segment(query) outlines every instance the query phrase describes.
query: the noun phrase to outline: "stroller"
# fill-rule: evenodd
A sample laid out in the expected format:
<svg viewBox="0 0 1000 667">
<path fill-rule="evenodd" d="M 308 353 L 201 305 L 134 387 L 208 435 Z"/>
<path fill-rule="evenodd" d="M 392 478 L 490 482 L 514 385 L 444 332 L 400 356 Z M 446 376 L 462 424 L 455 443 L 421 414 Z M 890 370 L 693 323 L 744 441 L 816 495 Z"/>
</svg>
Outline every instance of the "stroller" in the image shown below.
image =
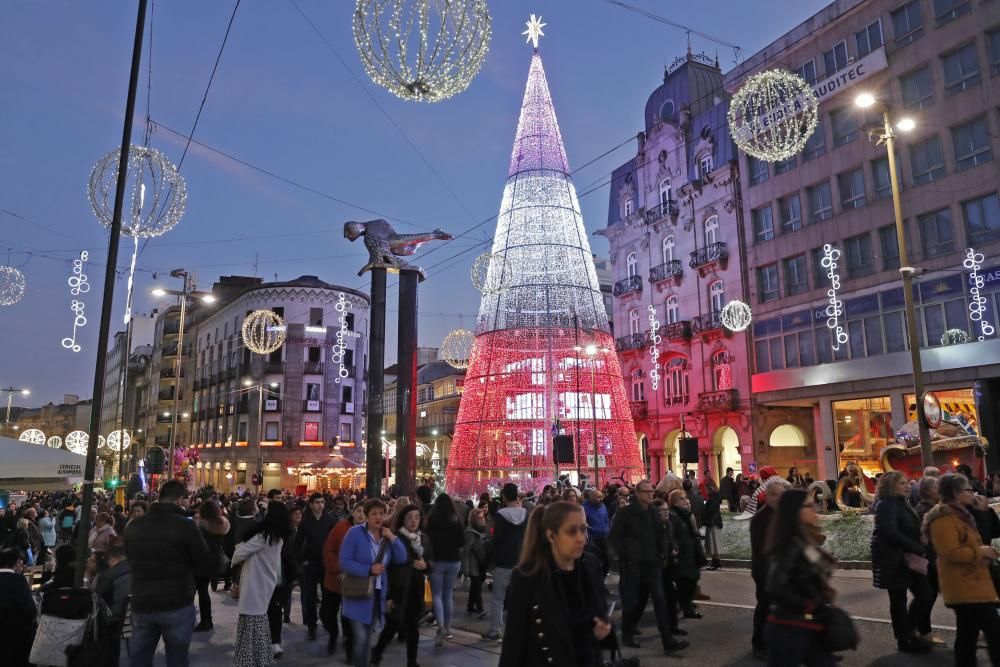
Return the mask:
<svg viewBox="0 0 1000 667">
<path fill-rule="evenodd" d="M 103 664 L 102 653 L 104 649 L 102 641 L 109 628 L 109 612 L 102 600 L 87 588 L 59 588 L 46 591 L 40 604 L 37 630 L 30 654 L 30 663 L 40 666 L 67 667 L 88 667 Z"/>
</svg>

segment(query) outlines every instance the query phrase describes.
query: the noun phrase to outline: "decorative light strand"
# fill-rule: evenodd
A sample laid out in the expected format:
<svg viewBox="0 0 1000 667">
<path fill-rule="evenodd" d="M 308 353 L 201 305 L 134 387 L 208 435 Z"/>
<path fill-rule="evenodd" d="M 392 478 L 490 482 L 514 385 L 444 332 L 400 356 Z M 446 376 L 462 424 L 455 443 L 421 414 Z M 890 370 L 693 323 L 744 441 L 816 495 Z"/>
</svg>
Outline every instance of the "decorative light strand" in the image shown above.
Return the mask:
<svg viewBox="0 0 1000 667">
<path fill-rule="evenodd" d="M 65 445 L 68 450 L 76 454 L 82 455 L 86 455 L 89 441 L 89 436 L 85 431 L 77 430 L 69 433 L 65 439 Z"/>
<path fill-rule="evenodd" d="M 511 282 L 511 272 L 504 264 L 502 256 L 487 252 L 478 256 L 473 264 L 471 272 L 471 280 L 475 287 L 483 294 L 496 294 Z"/>
<path fill-rule="evenodd" d="M 46 435 L 41 430 L 34 428 L 30 428 L 23 431 L 19 436 L 18 440 L 38 445 L 44 445 L 46 442 Z"/>
<path fill-rule="evenodd" d="M 128 449 L 131 443 L 131 438 L 128 432 L 123 430 L 118 430 L 110 432 L 104 441 L 107 448 L 116 453 L 120 452 L 124 449 Z"/>
<path fill-rule="evenodd" d="M 87 321 L 85 314 L 85 304 L 81 301 L 75 299 L 71 301 L 70 308 L 74 316 L 72 335 L 62 339 L 61 343 L 63 347 L 74 352 L 80 352 L 81 346 L 76 342 L 77 330 L 86 325 Z"/>
<path fill-rule="evenodd" d="M 46 441 L 46 445 L 51 448 L 55 448 L 57 449 L 62 447 L 62 438 L 59 436 L 50 436 Z"/>
<path fill-rule="evenodd" d="M 823 249 L 824 256 L 821 261 L 821 266 L 827 270 L 827 275 L 832 285 L 827 291 L 829 302 L 826 308 L 827 320 L 826 324 L 831 331 L 831 346 L 834 351 L 839 351 L 841 345 L 847 343 L 849 338 L 840 321 L 840 317 L 843 313 L 843 304 L 838 295 L 840 287 L 840 277 L 837 271 L 841 251 L 829 244 L 824 244 Z"/>
<path fill-rule="evenodd" d="M 995 327 L 986 319 L 985 314 L 987 307 L 987 299 L 981 295 L 980 291 L 984 287 L 985 281 L 983 276 L 979 272 L 984 261 L 984 254 L 976 252 L 973 248 L 966 248 L 966 257 L 963 261 L 963 266 L 970 271 L 969 278 L 971 283 L 970 292 L 970 302 L 969 307 L 970 317 L 974 322 L 978 322 L 980 330 L 979 341 L 983 341 L 995 333 Z"/>
<path fill-rule="evenodd" d="M 725 305 L 722 310 L 720 316 L 721 321 L 724 327 L 733 332 L 742 332 L 748 328 L 752 321 L 752 312 L 749 305 L 739 300 L 732 300 Z"/>
<path fill-rule="evenodd" d="M 72 275 L 67 280 L 70 290 L 70 296 L 76 296 L 89 292 L 90 286 L 87 276 L 83 271 L 83 266 L 89 257 L 89 252 L 85 250 L 80 252 L 80 257 L 73 261 Z M 63 339 L 61 343 L 63 347 L 74 352 L 79 352 L 82 348 L 76 341 L 77 329 L 86 325 L 87 321 L 85 314 L 85 303 L 73 298 L 70 307 L 73 317 L 73 331 L 71 336 Z"/>
<path fill-rule="evenodd" d="M 731 99 L 727 116 L 731 135 L 738 146 L 749 155 L 758 159 L 773 162 L 787 160 L 802 151 L 806 143 L 817 127 L 818 119 L 818 100 L 811 86 L 800 76 L 784 70 L 768 70 L 750 77 Z"/>
<path fill-rule="evenodd" d="M 472 332 L 464 329 L 458 329 L 451 332 L 443 339 L 439 353 L 441 358 L 456 369 L 463 370 L 469 367 L 475 337 Z"/>
<path fill-rule="evenodd" d="M 357 0 L 353 21 L 354 40 L 364 69 L 373 81 L 403 99 L 422 102 L 437 102 L 451 97 L 465 90 L 481 68 L 489 47 L 491 19 L 485 0 Z"/>
<path fill-rule="evenodd" d="M 17 303 L 23 298 L 26 288 L 26 280 L 22 271 L 12 266 L 0 266 L 0 306 L 9 306 Z"/>
<path fill-rule="evenodd" d="M 345 364 L 346 348 L 346 338 L 359 338 L 361 333 L 349 330 L 346 311 L 351 307 L 344 293 L 338 293 L 335 309 L 338 313 L 339 328 L 336 333 L 335 343 L 332 348 L 332 361 L 338 365 L 338 373 L 334 380 L 338 384 L 344 379 L 349 378 L 350 370 Z"/>
<path fill-rule="evenodd" d="M 651 304 L 647 305 L 650 333 L 649 335 L 650 341 L 649 353 L 651 358 L 651 370 L 649 375 L 651 384 L 652 391 L 657 391 L 660 377 L 659 370 L 659 360 L 660 352 L 659 347 L 662 341 L 662 337 L 659 333 L 660 323 L 657 317 L 655 307 Z"/>
<path fill-rule="evenodd" d="M 241 332 L 244 345 L 253 352 L 262 355 L 270 354 L 279 349 L 285 341 L 285 327 L 282 318 L 271 310 L 256 310 L 249 314 L 243 322 Z"/>
</svg>

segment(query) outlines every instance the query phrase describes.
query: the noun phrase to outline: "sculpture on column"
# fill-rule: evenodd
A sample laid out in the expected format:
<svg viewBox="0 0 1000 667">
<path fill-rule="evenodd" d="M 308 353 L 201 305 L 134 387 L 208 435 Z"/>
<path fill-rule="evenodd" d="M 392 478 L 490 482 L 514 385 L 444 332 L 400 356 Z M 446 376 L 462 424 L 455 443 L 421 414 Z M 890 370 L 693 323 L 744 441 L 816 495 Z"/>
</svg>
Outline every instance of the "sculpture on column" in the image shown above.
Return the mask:
<svg viewBox="0 0 1000 667">
<path fill-rule="evenodd" d="M 452 240 L 453 236 L 439 229 L 417 234 L 398 234 L 388 222 L 382 218 L 365 222 L 349 221 L 344 224 L 344 236 L 353 242 L 364 235 L 364 243 L 369 252 L 369 262 L 359 271 L 358 276 L 371 269 L 378 267 L 394 270 L 409 267 L 409 264 L 399 258 L 411 256 L 425 243 L 435 240 Z M 415 268 L 423 275 L 422 269 Z"/>
</svg>

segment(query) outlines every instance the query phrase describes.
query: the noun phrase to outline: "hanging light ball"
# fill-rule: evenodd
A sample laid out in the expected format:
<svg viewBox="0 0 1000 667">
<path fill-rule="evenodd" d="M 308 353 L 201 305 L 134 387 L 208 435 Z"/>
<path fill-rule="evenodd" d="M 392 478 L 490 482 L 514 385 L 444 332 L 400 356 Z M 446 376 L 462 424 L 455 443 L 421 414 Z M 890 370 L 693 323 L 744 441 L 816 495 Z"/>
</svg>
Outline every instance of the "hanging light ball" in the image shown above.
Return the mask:
<svg viewBox="0 0 1000 667">
<path fill-rule="evenodd" d="M 730 132 L 736 144 L 745 152 L 755 158 L 771 162 L 786 160 L 800 153 L 818 125 L 818 100 L 811 86 L 799 75 L 783 70 L 768 70 L 750 77 L 731 99 L 727 116 Z"/>
<path fill-rule="evenodd" d="M 129 448 L 131 441 L 130 434 L 126 431 L 117 430 L 110 433 L 105 440 L 105 444 L 107 448 L 116 453 Z"/>
<path fill-rule="evenodd" d="M 242 327 L 242 339 L 246 347 L 255 353 L 263 355 L 271 354 L 283 345 L 285 338 L 285 326 L 281 317 L 272 311 L 268 310 L 256 310 L 249 314 L 244 321 Z"/>
<path fill-rule="evenodd" d="M 16 304 L 23 298 L 26 287 L 26 280 L 22 271 L 12 266 L 0 266 L 0 306 L 8 306 Z"/>
<path fill-rule="evenodd" d="M 505 264 L 501 255 L 487 252 L 478 256 L 472 265 L 471 278 L 474 286 L 485 295 L 498 293 L 510 283 L 511 275 Z"/>
<path fill-rule="evenodd" d="M 122 234 L 132 237 L 148 238 L 161 236 L 178 224 L 184 214 L 186 202 L 186 184 L 171 161 L 162 153 L 152 148 L 133 144 L 129 149 L 126 198 L 124 205 L 122 221 Z M 111 227 L 120 156 L 120 149 L 116 148 L 98 161 L 91 171 L 89 182 L 88 195 L 94 213 L 100 223 L 107 228 Z"/>
<path fill-rule="evenodd" d="M 970 340 L 970 336 L 966 331 L 959 329 L 947 329 L 942 335 L 940 339 L 941 345 L 950 345 L 968 343 Z"/>
<path fill-rule="evenodd" d="M 78 430 L 70 432 L 66 437 L 65 442 L 66 448 L 71 452 L 81 455 L 86 455 L 89 441 L 89 435 L 83 431 Z"/>
<path fill-rule="evenodd" d="M 726 304 L 723 308 L 720 316 L 723 326 L 727 329 L 733 332 L 740 332 L 746 330 L 749 326 L 752 320 L 752 313 L 749 305 L 739 300 L 733 300 Z"/>
<path fill-rule="evenodd" d="M 410 101 L 435 102 L 449 98 L 465 90 L 480 69 L 489 47 L 491 20 L 485 0 L 357 0 L 353 20 L 355 42 L 362 64 L 371 79 L 397 96 Z"/>
<path fill-rule="evenodd" d="M 51 448 L 57 448 L 57 449 L 62 447 L 62 438 L 58 436 L 52 436 L 47 439 L 46 445 Z"/>
<path fill-rule="evenodd" d="M 20 434 L 18 439 L 21 441 L 39 445 L 44 445 L 46 442 L 46 436 L 40 429 L 30 428 L 25 430 Z"/>
<path fill-rule="evenodd" d="M 441 358 L 456 369 L 462 370 L 468 369 L 475 339 L 473 332 L 463 329 L 459 329 L 449 333 L 442 341 L 440 353 Z"/>
</svg>

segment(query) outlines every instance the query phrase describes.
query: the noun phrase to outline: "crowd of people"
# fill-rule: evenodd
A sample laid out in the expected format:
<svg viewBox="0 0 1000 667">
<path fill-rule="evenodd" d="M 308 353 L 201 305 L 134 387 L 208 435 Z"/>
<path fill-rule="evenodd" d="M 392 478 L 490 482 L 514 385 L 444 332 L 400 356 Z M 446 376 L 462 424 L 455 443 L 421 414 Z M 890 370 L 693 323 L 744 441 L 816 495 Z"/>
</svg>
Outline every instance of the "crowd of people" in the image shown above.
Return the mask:
<svg viewBox="0 0 1000 667">
<path fill-rule="evenodd" d="M 688 648 L 686 623 L 701 619 L 701 572 L 720 568 L 723 509 L 751 511 L 751 575 L 756 587 L 752 647 L 755 656 L 773 665 L 828 665 L 837 661 L 827 639 L 837 599 L 831 579 L 838 562 L 827 551 L 808 475 L 791 469 L 786 477 L 765 466 L 758 479 L 744 481 L 729 468 L 718 484 L 707 470 L 701 477 L 668 475 L 658 483 L 610 484 L 603 489 L 548 486 L 538 495 L 507 482 L 495 496 L 461 500 L 419 485 L 415 497 L 368 498 L 361 492 L 315 492 L 303 498 L 275 489 L 265 495 L 216 493 L 212 488 L 190 491 L 177 481 L 164 482 L 149 498 L 135 497 L 125 507 L 98 493 L 93 511 L 85 582 L 102 602 L 107 629 L 95 665 L 119 665 L 121 626 L 131 622 L 130 665 L 148 667 L 162 638 L 168 666 L 186 664 L 193 633 L 213 631 L 212 593 L 220 589 L 239 600 L 233 665 L 268 665 L 285 654 L 281 629 L 292 620 L 292 591 L 297 585 L 307 640 L 317 641 L 322 627 L 329 656 L 340 652 L 353 667 L 379 666 L 393 638 L 405 643 L 406 667 L 417 667 L 420 626 L 433 625 L 438 648 L 452 638 L 456 585 L 467 579 L 466 612 L 488 622 L 482 639 L 501 642 L 500 667 L 530 665 L 603 666 L 604 652 L 640 647 L 640 625 L 651 598 L 658 650 L 676 656 Z M 979 635 L 985 635 L 992 664 L 1000 664 L 1000 621 L 995 580 L 999 555 L 989 544 L 1000 537 L 1000 520 L 984 501 L 1000 484 L 994 475 L 988 489 L 967 470 L 945 475 L 930 467 L 916 481 L 894 471 L 878 478 L 871 549 L 874 586 L 887 590 L 892 626 L 900 652 L 923 653 L 942 643 L 931 631 L 931 612 L 939 597 L 954 611 L 957 629 L 954 654 L 957 665 L 974 665 Z M 18 571 L 23 565 L 46 563 L 43 590 L 73 586 L 80 501 L 73 493 L 38 494 L 0 514 L 0 635 L 16 666 L 28 664 L 37 606 Z M 612 572 L 617 571 L 621 621 L 609 599 Z"/>
</svg>

